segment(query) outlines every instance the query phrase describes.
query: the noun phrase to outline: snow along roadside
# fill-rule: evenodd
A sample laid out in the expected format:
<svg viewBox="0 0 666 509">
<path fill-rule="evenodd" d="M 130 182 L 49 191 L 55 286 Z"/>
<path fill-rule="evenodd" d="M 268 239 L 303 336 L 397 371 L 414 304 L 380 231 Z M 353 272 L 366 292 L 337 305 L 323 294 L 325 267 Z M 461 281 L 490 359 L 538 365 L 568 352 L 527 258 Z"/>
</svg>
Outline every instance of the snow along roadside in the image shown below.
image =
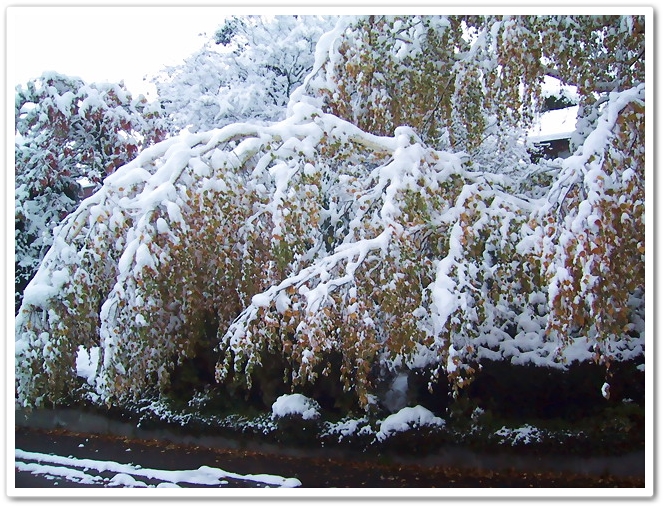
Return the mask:
<svg viewBox="0 0 666 509">
<path fill-rule="evenodd" d="M 40 475 L 63 477 L 71 481 L 86 484 L 133 487 L 182 487 L 177 483 L 185 483 L 206 486 L 220 486 L 228 483 L 227 479 L 232 479 L 260 484 L 264 487 L 298 487 L 302 485 L 298 479 L 269 474 L 239 474 L 208 466 L 202 466 L 195 470 L 166 470 L 146 468 L 136 465 L 101 460 L 83 459 L 40 453 L 28 452 L 21 449 L 15 449 L 15 468 L 21 471 L 25 471 Z M 116 475 L 110 478 L 88 474 L 89 470 L 115 473 Z M 136 478 L 139 477 L 156 481 L 156 485 L 148 484 Z"/>
</svg>

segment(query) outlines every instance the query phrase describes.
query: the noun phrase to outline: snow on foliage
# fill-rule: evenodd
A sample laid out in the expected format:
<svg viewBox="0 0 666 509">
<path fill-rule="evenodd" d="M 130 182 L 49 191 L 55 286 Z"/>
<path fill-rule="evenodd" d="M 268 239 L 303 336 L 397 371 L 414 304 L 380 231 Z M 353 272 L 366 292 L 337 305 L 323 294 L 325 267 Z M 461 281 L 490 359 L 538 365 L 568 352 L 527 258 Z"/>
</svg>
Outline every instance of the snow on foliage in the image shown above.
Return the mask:
<svg viewBox="0 0 666 509">
<path fill-rule="evenodd" d="M 300 394 L 292 394 L 288 395 L 283 395 L 278 398 L 272 406 L 272 418 L 277 419 L 293 415 L 297 415 L 306 420 L 316 419 L 320 417 L 319 406 L 317 402 Z"/>
<path fill-rule="evenodd" d="M 96 187 L 101 187 L 101 180 L 120 166 L 134 158 L 142 148 L 162 139 L 166 130 L 156 105 L 147 103 L 144 97 L 133 98 L 122 84 L 104 83 L 87 84 L 78 78 L 47 72 L 23 86 L 17 86 L 15 98 L 15 177 L 16 310 L 20 304 L 22 292 L 53 240 L 52 230 L 64 217 L 75 209 L 80 200 L 80 180 L 84 179 Z"/>
<path fill-rule="evenodd" d="M 331 422 L 325 421 L 322 433 L 322 437 L 332 436 L 337 438 L 338 442 L 342 442 L 345 437 L 353 437 L 357 435 L 371 435 L 373 432 L 366 416 L 358 419 L 349 417 L 336 422 Z"/>
<path fill-rule="evenodd" d="M 414 407 L 406 407 L 384 419 L 376 436 L 379 441 L 383 441 L 394 434 L 407 431 L 414 428 L 425 427 L 440 427 L 445 425 L 444 420 L 435 416 L 431 411 L 419 405 Z"/>
<path fill-rule="evenodd" d="M 321 34 L 335 23 L 330 16 L 246 16 L 229 18 L 218 30 L 215 37 L 180 65 L 166 68 L 153 78 L 161 102 L 175 131 L 186 128 L 194 132 L 223 126 L 236 121 L 252 119 L 258 122 L 274 121 L 284 118 L 284 111 L 290 95 L 312 68 L 314 48 Z"/>
<path fill-rule="evenodd" d="M 509 443 L 514 446 L 521 444 L 539 443 L 542 439 L 542 431 L 535 427 L 529 424 L 527 424 L 519 428 L 514 429 L 504 426 L 495 432 L 495 435 L 501 437 L 501 443 Z"/>
<path fill-rule="evenodd" d="M 441 79 L 456 80 L 456 97 L 442 97 L 450 105 L 476 91 L 466 85 L 487 66 L 491 77 L 508 80 L 520 69 L 512 64 L 499 70 L 528 24 L 555 38 L 561 21 L 484 18 L 475 44 L 463 43 L 459 18 L 391 19 L 388 32 L 370 16 L 348 26 L 344 20 L 322 37 L 315 53 L 313 70 L 292 97 L 285 120 L 267 125 L 237 123 L 203 133 L 185 133 L 150 147 L 106 179 L 103 187 L 57 227 L 54 243 L 28 288 L 16 321 L 17 401 L 24 407 L 57 400 L 76 388 L 75 358 L 78 348 L 100 348 L 94 389 L 105 403 L 141 398 L 147 389 L 165 391 L 175 366 L 202 349 L 217 354 L 216 381 L 250 390 L 264 364 L 277 362 L 291 390 L 333 375 L 363 410 L 376 406 L 379 379 L 419 368 L 433 381 L 445 376 L 454 394 L 469 383 L 484 358 L 564 368 L 574 361 L 610 362 L 642 357 L 644 349 L 644 220 L 644 84 L 618 82 L 625 87 L 606 94 L 590 132 L 576 153 L 565 161 L 543 196 L 521 192 L 522 172 L 485 171 L 464 145 L 488 127 L 488 115 L 507 123 L 515 114 L 478 103 L 477 117 L 464 119 L 443 106 L 433 131 L 415 121 L 431 108 L 418 93 Z M 385 67 L 384 85 L 407 75 L 403 96 L 374 94 L 382 88 L 360 78 L 368 76 L 365 55 L 396 50 L 396 61 Z M 467 44 L 465 56 L 453 50 L 449 57 L 457 71 L 429 67 L 418 56 L 435 50 L 432 36 Z M 504 106 L 509 109 L 538 90 L 517 96 L 509 89 Z M 436 149 L 437 135 L 448 132 L 448 141 Z M 516 52 L 537 73 L 538 62 Z M 496 48 L 496 60 L 476 59 Z M 349 62 L 338 60 L 351 51 Z"/>
</svg>

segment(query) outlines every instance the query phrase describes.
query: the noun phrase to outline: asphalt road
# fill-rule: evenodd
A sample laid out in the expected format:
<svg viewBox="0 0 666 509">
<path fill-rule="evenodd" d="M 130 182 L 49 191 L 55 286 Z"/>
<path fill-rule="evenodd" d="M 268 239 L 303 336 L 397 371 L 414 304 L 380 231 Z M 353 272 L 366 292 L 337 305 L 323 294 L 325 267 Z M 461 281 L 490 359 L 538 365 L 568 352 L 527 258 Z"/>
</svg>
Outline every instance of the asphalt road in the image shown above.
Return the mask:
<svg viewBox="0 0 666 509">
<path fill-rule="evenodd" d="M 611 487 L 642 488 L 646 484 L 643 477 L 592 476 L 558 472 L 526 472 L 511 468 L 500 471 L 473 469 L 461 469 L 442 466 L 427 467 L 372 461 L 351 461 L 322 457 L 293 457 L 242 450 L 214 449 L 204 447 L 180 445 L 164 441 L 131 439 L 113 436 L 76 433 L 60 430 L 48 430 L 18 427 L 15 431 L 15 447 L 27 451 L 125 463 L 139 464 L 143 467 L 170 470 L 196 469 L 203 465 L 241 474 L 255 474 L 264 473 L 299 479 L 305 488 L 487 488 L 491 487 L 512 488 L 546 487 L 551 488 L 607 488 Z M 63 479 L 54 479 L 15 469 L 15 488 L 64 487 L 92 487 Z M 254 483 L 231 480 L 223 487 L 257 487 Z"/>
</svg>

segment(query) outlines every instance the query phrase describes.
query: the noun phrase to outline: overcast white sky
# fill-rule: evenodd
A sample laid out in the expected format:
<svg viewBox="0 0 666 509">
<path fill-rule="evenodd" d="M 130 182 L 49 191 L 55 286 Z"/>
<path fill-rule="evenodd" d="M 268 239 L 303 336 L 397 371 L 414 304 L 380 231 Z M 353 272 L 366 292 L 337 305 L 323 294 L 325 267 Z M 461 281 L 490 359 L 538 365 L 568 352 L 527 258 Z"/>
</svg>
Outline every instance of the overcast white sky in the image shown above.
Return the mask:
<svg viewBox="0 0 666 509">
<path fill-rule="evenodd" d="M 210 37 L 229 13 L 228 9 L 217 7 L 34 7 L 18 6 L 7 8 L 8 34 L 8 68 L 10 86 L 26 82 L 49 70 L 80 77 L 88 82 L 108 81 L 115 82 L 122 80 L 133 93 L 146 93 L 150 86 L 142 78 L 158 71 L 164 66 L 177 64 L 202 46 L 207 40 L 203 33 Z"/>
<path fill-rule="evenodd" d="M 199 33 L 211 37 L 217 27 L 224 22 L 224 17 L 233 13 L 256 14 L 280 13 L 324 13 L 338 13 L 336 8 L 329 6 L 323 9 L 309 5 L 305 0 L 293 0 L 288 4 L 296 7 L 285 7 L 283 3 L 275 0 L 266 0 L 264 7 L 238 5 L 222 7 L 209 5 L 212 0 L 200 0 L 204 7 L 175 6 L 167 2 L 159 6 L 152 0 L 153 6 L 141 7 L 113 5 L 106 7 L 94 7 L 82 5 L 70 7 L 42 5 L 29 7 L 21 4 L 24 0 L 14 0 L 15 6 L 7 7 L 7 61 L 8 85 L 12 90 L 15 85 L 37 77 L 44 71 L 49 70 L 80 77 L 88 82 L 103 81 L 117 82 L 122 80 L 133 93 L 145 93 L 153 87 L 142 78 L 155 73 L 167 65 L 177 64 L 202 46 L 207 39 Z M 378 3 L 385 10 L 392 5 L 402 5 L 404 10 L 404 3 L 396 0 L 365 0 L 363 4 L 374 5 L 369 12 L 376 11 Z M 357 0 L 338 0 L 337 4 L 346 10 L 356 7 Z M 435 0 L 420 0 L 419 5 L 443 6 Z M 476 4 L 475 0 L 469 0 L 469 5 Z M 84 0 L 71 0 L 73 4 Z M 560 0 L 566 4 L 570 0 Z M 612 5 L 614 0 L 606 0 Z"/>
</svg>

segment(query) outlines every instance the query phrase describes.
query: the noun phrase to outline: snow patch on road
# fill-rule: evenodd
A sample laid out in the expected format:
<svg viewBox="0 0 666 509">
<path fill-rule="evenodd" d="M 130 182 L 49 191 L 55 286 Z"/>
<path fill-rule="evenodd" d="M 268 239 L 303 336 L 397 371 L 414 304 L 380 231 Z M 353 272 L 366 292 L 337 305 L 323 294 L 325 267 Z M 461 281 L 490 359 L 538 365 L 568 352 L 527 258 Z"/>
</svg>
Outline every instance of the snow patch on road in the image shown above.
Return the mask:
<svg viewBox="0 0 666 509">
<path fill-rule="evenodd" d="M 260 487 L 301 487 L 301 482 L 295 478 L 288 478 L 271 474 L 239 474 L 208 466 L 202 466 L 194 470 L 167 470 L 146 468 L 136 465 L 108 461 L 67 457 L 50 454 L 29 452 L 15 448 L 15 469 L 52 478 L 62 478 L 82 484 L 111 486 L 132 488 L 137 487 L 181 487 L 180 484 L 214 487 L 226 485 L 232 479 L 255 484 Z M 95 471 L 104 474 L 110 473 L 115 475 L 109 477 L 88 474 L 88 471 Z"/>
</svg>

